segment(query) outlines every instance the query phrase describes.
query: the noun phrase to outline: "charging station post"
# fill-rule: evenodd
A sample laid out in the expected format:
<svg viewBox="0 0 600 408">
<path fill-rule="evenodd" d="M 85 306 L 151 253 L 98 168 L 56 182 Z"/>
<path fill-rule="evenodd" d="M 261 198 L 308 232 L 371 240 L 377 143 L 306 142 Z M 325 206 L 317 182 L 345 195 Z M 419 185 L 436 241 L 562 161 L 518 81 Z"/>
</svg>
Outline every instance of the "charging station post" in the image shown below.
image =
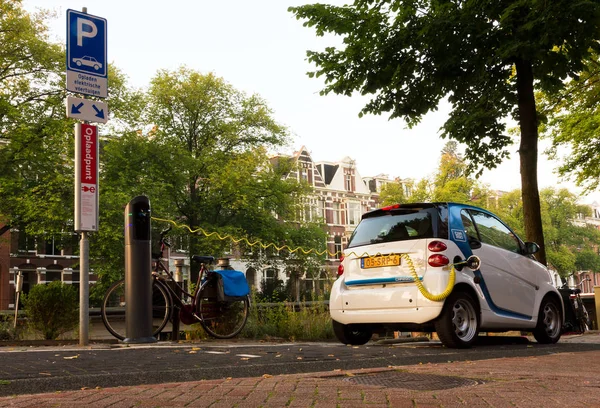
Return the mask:
<svg viewBox="0 0 600 408">
<path fill-rule="evenodd" d="M 126 304 L 125 308 L 126 334 L 125 343 L 149 343 L 158 341 L 152 336 L 153 331 L 152 322 L 152 286 L 151 263 L 151 214 L 149 198 L 145 196 L 137 196 L 128 203 L 125 209 L 125 294 Z"/>
</svg>

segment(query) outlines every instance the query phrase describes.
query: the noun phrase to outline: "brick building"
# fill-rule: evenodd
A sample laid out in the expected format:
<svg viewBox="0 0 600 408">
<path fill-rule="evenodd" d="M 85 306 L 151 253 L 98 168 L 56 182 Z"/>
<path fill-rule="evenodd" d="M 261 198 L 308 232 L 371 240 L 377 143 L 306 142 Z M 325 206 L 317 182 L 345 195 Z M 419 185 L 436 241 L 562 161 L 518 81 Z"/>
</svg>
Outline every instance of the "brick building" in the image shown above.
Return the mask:
<svg viewBox="0 0 600 408">
<path fill-rule="evenodd" d="M 32 285 L 45 283 L 57 280 L 79 287 L 79 270 L 72 267 L 79 262 L 79 256 L 73 254 L 70 248 L 77 248 L 78 238 L 76 234 L 66 234 L 66 236 L 32 237 L 15 229 L 10 229 L 0 236 L 0 310 L 15 309 L 15 281 L 18 273 L 23 274 L 23 292 L 27 293 Z M 95 278 L 91 274 L 89 283 L 95 283 Z M 60 249 L 66 242 L 70 243 L 65 249 Z"/>
</svg>

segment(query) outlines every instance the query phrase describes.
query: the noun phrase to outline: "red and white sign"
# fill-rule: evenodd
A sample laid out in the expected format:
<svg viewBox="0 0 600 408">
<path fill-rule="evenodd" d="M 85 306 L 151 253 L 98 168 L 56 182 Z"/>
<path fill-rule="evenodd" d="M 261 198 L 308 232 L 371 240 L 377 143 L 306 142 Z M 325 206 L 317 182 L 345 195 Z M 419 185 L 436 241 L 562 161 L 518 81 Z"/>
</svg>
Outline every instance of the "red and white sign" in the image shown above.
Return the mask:
<svg viewBox="0 0 600 408">
<path fill-rule="evenodd" d="M 98 231 L 98 162 L 98 140 L 97 127 L 90 124 L 80 123 L 75 125 L 75 230 L 79 232 L 84 231 Z"/>
</svg>

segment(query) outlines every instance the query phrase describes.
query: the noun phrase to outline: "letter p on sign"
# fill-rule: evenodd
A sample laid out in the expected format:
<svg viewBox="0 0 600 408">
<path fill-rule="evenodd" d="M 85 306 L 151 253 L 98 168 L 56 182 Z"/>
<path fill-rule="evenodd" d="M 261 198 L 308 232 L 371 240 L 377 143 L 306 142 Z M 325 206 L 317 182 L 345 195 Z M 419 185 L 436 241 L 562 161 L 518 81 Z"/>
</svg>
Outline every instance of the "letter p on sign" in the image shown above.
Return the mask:
<svg viewBox="0 0 600 408">
<path fill-rule="evenodd" d="M 77 46 L 83 46 L 83 37 L 90 38 L 95 37 L 98 31 L 96 26 L 94 22 L 90 20 L 79 17 L 77 19 Z M 84 27 L 89 27 L 89 30 L 84 30 Z"/>
</svg>

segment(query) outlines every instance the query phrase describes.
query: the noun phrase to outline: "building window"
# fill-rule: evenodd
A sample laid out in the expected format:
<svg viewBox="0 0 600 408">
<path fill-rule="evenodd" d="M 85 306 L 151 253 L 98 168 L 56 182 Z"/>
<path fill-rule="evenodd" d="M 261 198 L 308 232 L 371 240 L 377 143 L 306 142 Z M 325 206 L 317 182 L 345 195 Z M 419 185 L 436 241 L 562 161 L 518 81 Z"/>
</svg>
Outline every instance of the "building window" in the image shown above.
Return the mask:
<svg viewBox="0 0 600 408">
<path fill-rule="evenodd" d="M 24 231 L 19 231 L 18 240 L 18 251 L 21 252 L 35 252 L 36 250 L 35 239 L 36 238 L 29 235 Z"/>
<path fill-rule="evenodd" d="M 187 252 L 189 247 L 189 236 L 187 235 L 180 235 L 174 237 L 174 242 L 175 240 L 173 247 L 174 247 L 176 252 Z"/>
<path fill-rule="evenodd" d="M 335 202 L 333 203 L 332 204 L 332 216 L 333 214 L 332 223 L 335 224 L 341 224 L 341 206 L 339 202 Z"/>
<path fill-rule="evenodd" d="M 303 181 L 308 182 L 308 172 L 306 168 L 302 168 L 300 171 L 300 181 Z"/>
<path fill-rule="evenodd" d="M 45 279 L 47 283 L 55 281 L 62 281 L 62 271 L 60 270 L 52 270 L 48 269 L 45 275 Z"/>
<path fill-rule="evenodd" d="M 353 191 L 352 188 L 352 175 L 350 174 L 346 174 L 345 178 L 346 188 L 347 191 Z"/>
<path fill-rule="evenodd" d="M 50 255 L 61 255 L 60 244 L 60 240 L 58 239 L 54 236 L 52 236 L 45 241 L 45 254 Z"/>
<path fill-rule="evenodd" d="M 325 200 L 318 200 L 318 216 L 324 220 L 326 219 L 326 209 Z"/>
<path fill-rule="evenodd" d="M 263 278 L 264 282 L 268 282 L 267 283 L 276 281 L 278 278 L 278 270 L 275 268 L 268 268 L 264 270 L 263 271 Z"/>
<path fill-rule="evenodd" d="M 334 246 L 335 258 L 340 259 L 341 257 L 343 248 L 342 247 L 342 237 L 340 236 L 335 236 L 334 239 Z"/>
<path fill-rule="evenodd" d="M 360 202 L 355 202 L 352 201 L 348 202 L 348 224 L 351 225 L 357 225 L 360 220 L 361 216 L 361 207 Z"/>
<path fill-rule="evenodd" d="M 321 203 L 320 201 L 314 198 L 306 198 L 303 199 L 299 209 L 302 213 L 302 218 L 297 219 L 297 222 L 301 220 L 307 222 L 316 221 L 322 216 Z"/>
</svg>

